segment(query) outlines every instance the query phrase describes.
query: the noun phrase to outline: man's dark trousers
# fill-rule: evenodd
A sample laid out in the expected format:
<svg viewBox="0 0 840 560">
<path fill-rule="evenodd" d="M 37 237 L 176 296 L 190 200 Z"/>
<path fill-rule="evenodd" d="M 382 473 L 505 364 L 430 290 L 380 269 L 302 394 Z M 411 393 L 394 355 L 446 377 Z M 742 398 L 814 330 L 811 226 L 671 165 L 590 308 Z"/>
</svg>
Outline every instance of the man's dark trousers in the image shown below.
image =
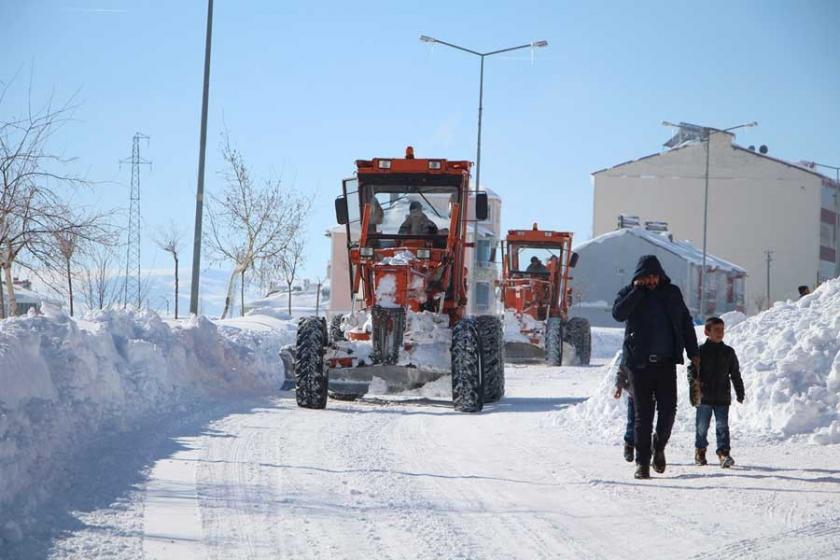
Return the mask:
<svg viewBox="0 0 840 560">
<path fill-rule="evenodd" d="M 675 418 L 677 406 L 676 365 L 669 363 L 649 363 L 642 367 L 631 370 L 631 379 L 635 408 L 635 433 L 636 463 L 649 466 L 652 454 L 652 444 L 651 439 L 654 411 L 658 410 L 655 439 L 656 449 L 664 449 L 669 439 Z"/>
</svg>

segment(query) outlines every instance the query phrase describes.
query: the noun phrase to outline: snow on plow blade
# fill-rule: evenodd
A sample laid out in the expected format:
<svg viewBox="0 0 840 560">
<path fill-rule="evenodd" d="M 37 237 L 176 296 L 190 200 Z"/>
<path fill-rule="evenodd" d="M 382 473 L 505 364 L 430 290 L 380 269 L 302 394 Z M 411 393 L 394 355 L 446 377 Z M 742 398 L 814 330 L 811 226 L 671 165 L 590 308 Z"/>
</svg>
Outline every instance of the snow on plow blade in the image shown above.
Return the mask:
<svg viewBox="0 0 840 560">
<path fill-rule="evenodd" d="M 509 341 L 505 343 L 505 361 L 512 363 L 524 363 L 545 362 L 545 353 L 543 349 L 536 345 L 524 342 L 513 342 Z"/>
<path fill-rule="evenodd" d="M 329 390 L 336 398 L 357 398 L 369 393 L 386 394 L 392 394 L 418 388 L 443 376 L 447 372 L 434 371 L 408 366 L 383 364 L 379 365 L 339 368 L 327 368 L 329 383 Z"/>
</svg>

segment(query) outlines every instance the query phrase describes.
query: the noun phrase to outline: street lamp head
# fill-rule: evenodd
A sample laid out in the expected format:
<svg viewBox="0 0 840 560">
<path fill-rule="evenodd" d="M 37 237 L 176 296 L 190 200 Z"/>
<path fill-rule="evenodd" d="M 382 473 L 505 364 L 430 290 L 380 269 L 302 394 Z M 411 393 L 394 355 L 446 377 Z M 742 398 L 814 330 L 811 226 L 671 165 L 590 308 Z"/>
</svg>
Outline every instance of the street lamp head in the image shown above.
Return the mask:
<svg viewBox="0 0 840 560">
<path fill-rule="evenodd" d="M 535 41 L 531 43 L 531 47 L 534 48 L 541 48 L 546 47 L 548 46 L 548 42 L 544 40 L 539 40 L 541 41 Z"/>
<path fill-rule="evenodd" d="M 432 43 L 433 43 L 437 42 L 437 40 L 431 37 L 425 35 L 421 35 L 419 39 L 423 42 Z"/>
<path fill-rule="evenodd" d="M 753 127 L 758 126 L 758 122 L 756 121 L 754 121 L 749 123 L 745 126 L 749 127 Z"/>
</svg>

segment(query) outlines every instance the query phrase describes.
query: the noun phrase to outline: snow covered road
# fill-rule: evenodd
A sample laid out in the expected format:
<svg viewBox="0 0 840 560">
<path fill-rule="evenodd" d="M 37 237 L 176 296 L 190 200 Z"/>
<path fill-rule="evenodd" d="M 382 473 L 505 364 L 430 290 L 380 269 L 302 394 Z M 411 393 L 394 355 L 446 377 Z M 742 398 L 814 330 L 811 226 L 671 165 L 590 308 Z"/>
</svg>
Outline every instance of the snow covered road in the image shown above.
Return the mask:
<svg viewBox="0 0 840 560">
<path fill-rule="evenodd" d="M 298 410 L 290 393 L 255 406 L 221 411 L 214 421 L 159 435 L 157 451 L 143 451 L 156 459 L 144 484 L 129 485 L 110 505 L 100 504 L 71 513 L 79 522 L 64 531 L 48 531 L 51 543 L 37 547 L 25 541 L 16 549 L 54 558 L 571 558 L 703 558 L 707 557 L 782 558 L 840 558 L 840 453 L 837 446 L 806 446 L 792 443 L 746 447 L 732 442 L 738 466 L 730 471 L 691 465 L 692 435 L 675 432 L 666 473 L 648 481 L 634 481 L 632 465 L 623 462 L 618 441 L 621 427 L 617 425 L 615 446 L 588 444 L 562 425 L 562 410 L 576 405 L 597 386 L 604 372 L 601 368 L 508 367 L 508 396 L 476 416 L 454 413 L 445 398 L 411 397 L 353 402 L 330 401 L 326 411 Z M 96 479 L 81 482 L 96 487 Z"/>
</svg>

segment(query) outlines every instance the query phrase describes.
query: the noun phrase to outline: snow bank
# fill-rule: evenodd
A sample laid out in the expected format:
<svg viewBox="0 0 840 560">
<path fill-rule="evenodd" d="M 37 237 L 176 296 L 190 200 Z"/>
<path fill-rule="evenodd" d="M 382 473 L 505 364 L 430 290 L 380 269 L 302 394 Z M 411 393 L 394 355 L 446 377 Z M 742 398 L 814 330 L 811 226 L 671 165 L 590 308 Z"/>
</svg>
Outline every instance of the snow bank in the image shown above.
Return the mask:
<svg viewBox="0 0 840 560">
<path fill-rule="evenodd" d="M 61 463 L 103 433 L 123 430 L 147 416 L 191 408 L 195 405 L 232 394 L 250 395 L 277 392 L 284 382 L 284 369 L 277 353 L 282 345 L 293 341 L 293 326 L 271 317 L 254 316 L 215 324 L 204 317 L 195 317 L 171 327 L 153 312 L 101 311 L 76 321 L 55 307 L 45 306 L 43 314 L 0 321 L 0 522 L 0 526 L 7 526 L 12 510 L 24 515 L 44 498 L 51 481 L 59 476 Z M 6 536 L 17 532 L 9 529 Z"/>
<path fill-rule="evenodd" d="M 743 405 L 733 403 L 730 413 L 730 423 L 735 437 L 761 440 L 770 439 L 807 438 L 818 444 L 840 443 L 840 278 L 824 284 L 813 293 L 795 302 L 778 303 L 772 308 L 756 316 L 738 322 L 740 314 L 723 317 L 727 324 L 726 342 L 738 352 L 747 399 Z M 580 431 L 582 436 L 603 441 L 620 441 L 627 398 L 612 399 L 616 365 L 615 360 L 604 371 L 603 378 L 597 390 L 587 401 L 576 407 L 556 414 L 555 423 L 569 425 Z M 677 367 L 679 403 L 675 429 L 693 431 L 695 409 L 689 405 L 685 367 Z"/>
<path fill-rule="evenodd" d="M 744 407 L 734 407 L 733 421 L 750 429 L 782 437 L 804 434 L 811 435 L 812 441 L 823 444 L 840 443 L 840 279 L 835 279 L 824 284 L 813 293 L 795 302 L 778 303 L 772 308 L 735 326 L 726 339 L 738 352 L 744 379 L 747 399 Z"/>
</svg>

